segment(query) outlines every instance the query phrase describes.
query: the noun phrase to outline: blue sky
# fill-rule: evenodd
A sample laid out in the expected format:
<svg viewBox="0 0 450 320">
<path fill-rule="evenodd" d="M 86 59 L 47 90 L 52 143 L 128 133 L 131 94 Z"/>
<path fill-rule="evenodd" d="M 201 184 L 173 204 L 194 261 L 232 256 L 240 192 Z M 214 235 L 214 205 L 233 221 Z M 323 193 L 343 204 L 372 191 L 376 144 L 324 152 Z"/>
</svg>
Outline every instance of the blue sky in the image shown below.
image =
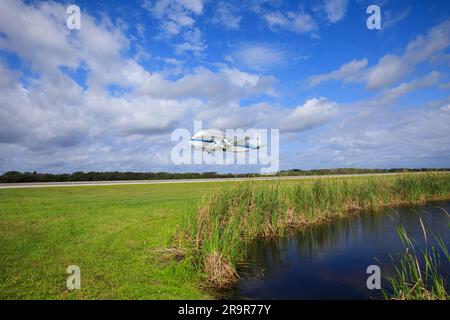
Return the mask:
<svg viewBox="0 0 450 320">
<path fill-rule="evenodd" d="M 450 167 L 450 161 L 450 19 L 450 3 L 443 1 L 375 1 L 353 0 L 289 1 L 267 0 L 220 1 L 204 0 L 77 1 L 69 2 L 4 0 L 0 5 L 0 172 L 12 170 L 49 172 L 94 171 L 204 171 L 237 172 L 258 171 L 258 166 L 241 166 L 175 165 L 170 157 L 173 144 L 169 137 L 176 128 L 193 129 L 193 120 L 202 120 L 207 128 L 275 128 L 280 130 L 280 169 L 351 167 L 385 168 L 396 167 Z M 81 30 L 68 30 L 66 7 L 76 3 L 81 9 Z M 373 3 L 381 8 L 381 30 L 368 30 L 366 8 Z"/>
</svg>

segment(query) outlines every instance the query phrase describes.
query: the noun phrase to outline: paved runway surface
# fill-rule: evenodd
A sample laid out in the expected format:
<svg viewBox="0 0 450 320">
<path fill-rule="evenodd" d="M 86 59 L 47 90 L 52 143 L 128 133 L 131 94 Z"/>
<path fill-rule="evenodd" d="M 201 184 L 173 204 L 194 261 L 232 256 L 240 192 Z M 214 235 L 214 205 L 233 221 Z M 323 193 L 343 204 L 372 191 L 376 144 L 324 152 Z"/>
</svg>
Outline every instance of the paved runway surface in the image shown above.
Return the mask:
<svg viewBox="0 0 450 320">
<path fill-rule="evenodd" d="M 330 175 L 295 176 L 290 176 L 274 177 L 270 176 L 266 177 L 238 178 L 222 178 L 200 179 L 182 179 L 160 180 L 139 180 L 117 181 L 85 181 L 63 182 L 51 182 L 21 183 L 4 183 L 0 184 L 0 189 L 23 188 L 50 187 L 63 187 L 86 186 L 100 186 L 123 185 L 155 184 L 180 183 L 189 183 L 212 182 L 246 181 L 247 180 L 291 180 L 300 179 L 323 178 L 351 177 L 356 176 L 373 176 L 394 175 L 400 173 L 380 173 L 376 174 L 352 174 Z"/>
</svg>

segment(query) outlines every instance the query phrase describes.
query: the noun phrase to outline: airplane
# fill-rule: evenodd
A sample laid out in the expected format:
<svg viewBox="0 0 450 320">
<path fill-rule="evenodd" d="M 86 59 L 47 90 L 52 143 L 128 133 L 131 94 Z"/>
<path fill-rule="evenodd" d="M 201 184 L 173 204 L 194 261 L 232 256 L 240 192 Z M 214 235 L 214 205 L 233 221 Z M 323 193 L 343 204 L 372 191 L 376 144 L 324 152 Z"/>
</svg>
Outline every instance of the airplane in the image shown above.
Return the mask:
<svg viewBox="0 0 450 320">
<path fill-rule="evenodd" d="M 252 150 L 258 150 L 264 145 L 260 145 L 259 140 L 259 133 L 258 131 L 253 139 L 247 136 L 240 138 L 235 137 L 231 140 L 227 139 L 222 131 L 217 129 L 206 129 L 198 132 L 194 134 L 190 140 L 190 144 L 195 149 L 208 152 L 210 155 L 213 151 L 234 152 L 234 153 L 241 152 L 246 152 Z M 250 140 L 256 140 L 256 143 L 254 143 Z"/>
</svg>

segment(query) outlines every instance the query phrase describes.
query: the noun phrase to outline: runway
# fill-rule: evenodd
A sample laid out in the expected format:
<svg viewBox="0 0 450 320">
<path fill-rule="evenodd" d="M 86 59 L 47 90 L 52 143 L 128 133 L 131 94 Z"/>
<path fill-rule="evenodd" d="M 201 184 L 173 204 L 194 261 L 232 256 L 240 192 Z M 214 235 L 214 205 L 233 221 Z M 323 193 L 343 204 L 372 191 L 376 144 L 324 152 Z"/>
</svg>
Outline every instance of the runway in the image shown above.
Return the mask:
<svg viewBox="0 0 450 320">
<path fill-rule="evenodd" d="M 56 187 L 66 187 L 89 186 L 102 186 L 125 185 L 161 184 L 180 183 L 194 183 L 217 182 L 231 182 L 236 181 L 259 180 L 289 180 L 312 179 L 324 179 L 328 178 L 351 177 L 377 176 L 394 175 L 401 174 L 399 173 L 379 173 L 375 174 L 351 174 L 329 175 L 292 176 L 276 176 L 241 178 L 221 178 L 199 179 L 181 179 L 159 180 L 137 180 L 115 181 L 84 181 L 62 182 L 46 182 L 24 183 L 0 183 L 0 189 L 31 188 Z M 421 172 L 417 172 L 419 175 Z"/>
</svg>

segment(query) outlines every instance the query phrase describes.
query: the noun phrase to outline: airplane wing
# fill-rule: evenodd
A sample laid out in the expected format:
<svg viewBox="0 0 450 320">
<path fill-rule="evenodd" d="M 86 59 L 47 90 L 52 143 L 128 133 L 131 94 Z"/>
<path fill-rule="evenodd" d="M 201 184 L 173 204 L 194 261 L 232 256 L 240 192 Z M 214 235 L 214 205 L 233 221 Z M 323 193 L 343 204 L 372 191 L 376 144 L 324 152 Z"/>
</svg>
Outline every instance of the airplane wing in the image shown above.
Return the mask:
<svg viewBox="0 0 450 320">
<path fill-rule="evenodd" d="M 258 131 L 255 136 L 252 138 L 248 137 L 250 136 L 233 137 L 235 138 L 229 140 L 225 139 L 224 140 L 227 146 L 227 148 L 240 147 L 246 147 L 251 146 L 254 148 L 258 149 L 261 147 L 265 146 L 260 143 L 259 135 Z"/>
<path fill-rule="evenodd" d="M 216 140 L 214 141 L 215 147 L 220 147 L 218 148 L 225 149 L 227 144 L 227 143 L 226 139 L 222 139 L 220 140 Z"/>
<path fill-rule="evenodd" d="M 237 146 L 241 145 L 245 145 L 245 143 L 249 141 L 248 137 L 239 137 L 241 138 L 234 137 L 234 138 L 229 140 L 225 139 L 224 140 L 225 144 L 229 147 Z"/>
<path fill-rule="evenodd" d="M 215 144 L 208 144 L 208 145 L 204 147 L 204 151 L 209 152 L 207 153 L 212 153 L 215 149 L 216 148 Z"/>
</svg>

